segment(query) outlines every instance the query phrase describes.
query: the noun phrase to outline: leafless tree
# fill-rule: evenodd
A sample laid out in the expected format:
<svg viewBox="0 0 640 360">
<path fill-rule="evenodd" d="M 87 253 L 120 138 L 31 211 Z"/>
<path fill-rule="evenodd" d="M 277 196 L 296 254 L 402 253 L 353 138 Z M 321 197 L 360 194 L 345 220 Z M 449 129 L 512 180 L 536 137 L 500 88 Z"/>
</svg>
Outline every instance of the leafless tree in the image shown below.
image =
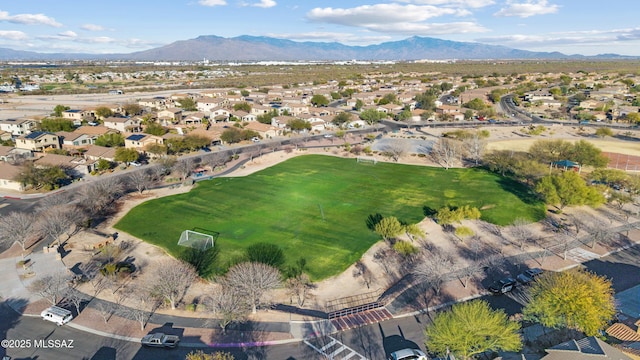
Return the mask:
<svg viewBox="0 0 640 360">
<path fill-rule="evenodd" d="M 197 166 L 192 158 L 185 158 L 177 161 L 174 165 L 172 170 L 176 172 L 180 177 L 183 180 L 187 178 L 195 168 Z"/>
<path fill-rule="evenodd" d="M 462 284 L 465 289 L 468 285 L 469 280 L 482 271 L 483 265 L 479 262 L 474 261 L 469 264 L 465 264 L 460 268 L 458 269 L 458 273 Z"/>
<path fill-rule="evenodd" d="M 435 161 L 446 169 L 448 169 L 455 165 L 460 159 L 461 155 L 461 143 L 457 140 L 441 137 L 434 145 L 432 149 L 431 154 L 434 160 Z"/>
<path fill-rule="evenodd" d="M 360 278 L 365 286 L 369 289 L 371 284 L 375 281 L 374 273 L 360 260 L 355 263 L 353 273 L 353 278 Z"/>
<path fill-rule="evenodd" d="M 428 283 L 432 287 L 436 294 L 439 295 L 442 285 L 446 279 L 446 275 L 453 269 L 453 262 L 450 256 L 444 253 L 440 250 L 434 248 L 429 253 L 424 255 L 423 259 L 416 264 L 413 272 L 417 280 Z"/>
<path fill-rule="evenodd" d="M 472 159 L 477 167 L 483 155 L 486 150 L 487 144 L 487 140 L 483 137 L 481 135 L 479 131 L 475 131 L 471 136 L 464 139 L 463 144 L 465 151 L 471 160 Z"/>
<path fill-rule="evenodd" d="M 409 151 L 409 147 L 406 141 L 399 139 L 392 139 L 384 146 L 383 151 L 389 154 L 392 159 L 396 162 Z"/>
<path fill-rule="evenodd" d="M 0 241 L 9 245 L 17 243 L 21 246 L 23 253 L 23 257 L 26 249 L 26 244 L 37 236 L 37 230 L 34 225 L 35 221 L 35 216 L 28 212 L 19 212 L 15 211 L 1 217 L 0 218 Z"/>
<path fill-rule="evenodd" d="M 128 287 L 121 292 L 130 295 L 125 299 L 128 306 L 121 307 L 120 313 L 125 317 L 136 321 L 140 325 L 140 329 L 143 330 L 154 311 L 156 310 L 159 302 L 152 296 L 150 291 L 144 288 L 142 289 L 135 287 Z"/>
<path fill-rule="evenodd" d="M 609 224 L 602 220 L 594 216 L 590 216 L 582 219 L 584 229 L 590 234 L 591 238 L 591 243 L 590 247 L 594 248 L 597 243 L 605 244 L 614 239 L 616 234 L 609 229 Z"/>
<path fill-rule="evenodd" d="M 36 211 L 39 212 L 43 212 L 49 208 L 54 207 L 59 205 L 63 205 L 71 203 L 73 196 L 68 192 L 60 192 L 53 194 L 49 195 L 43 198 L 37 202 Z"/>
<path fill-rule="evenodd" d="M 143 193 L 143 191 L 149 188 L 155 182 L 153 173 L 149 170 L 142 170 L 130 172 L 127 178 L 127 183 L 138 191 L 138 193 Z"/>
<path fill-rule="evenodd" d="M 87 302 L 89 300 L 85 294 L 75 288 L 68 287 L 64 293 L 64 301 L 75 307 L 77 314 L 79 314 L 83 303 Z"/>
<path fill-rule="evenodd" d="M 280 276 L 280 272 L 275 268 L 266 264 L 255 262 L 244 262 L 231 267 L 223 280 L 222 285 L 234 288 L 238 295 L 247 299 L 251 307 L 253 313 L 257 313 L 257 307 L 262 300 L 264 294 L 268 291 L 276 288 L 281 285 Z"/>
<path fill-rule="evenodd" d="M 60 236 L 66 233 L 68 238 L 75 229 L 75 225 L 78 219 L 77 218 L 80 211 L 75 205 L 71 204 L 67 205 L 59 205 L 51 207 L 38 214 L 38 219 L 36 226 L 38 230 L 50 243 L 59 241 Z"/>
<path fill-rule="evenodd" d="M 105 324 L 109 321 L 111 317 L 115 312 L 116 309 L 112 303 L 103 301 L 100 301 L 95 307 L 99 314 L 103 319 Z"/>
<path fill-rule="evenodd" d="M 154 279 L 151 286 L 153 293 L 170 303 L 171 309 L 175 309 L 177 304 L 183 297 L 188 289 L 197 278 L 197 273 L 193 266 L 183 261 L 169 260 L 164 260 L 157 265 L 154 274 Z"/>
<path fill-rule="evenodd" d="M 211 293 L 205 300 L 205 304 L 217 317 L 218 323 L 224 334 L 228 326 L 232 323 L 242 321 L 248 314 L 250 310 L 250 304 L 245 300 L 249 300 L 239 294 L 236 288 L 223 285 Z"/>
<path fill-rule="evenodd" d="M 508 232 L 517 244 L 519 245 L 520 249 L 524 249 L 525 245 L 534 239 L 535 234 L 529 227 L 529 222 L 525 219 L 521 218 L 517 218 L 507 229 Z"/>
<path fill-rule="evenodd" d="M 298 306 L 302 307 L 309 295 L 309 292 L 312 287 L 312 283 L 307 275 L 303 273 L 297 276 L 287 279 L 285 286 L 291 298 L 295 298 Z"/>
<path fill-rule="evenodd" d="M 119 177 L 106 177 L 106 178 L 84 186 L 81 189 L 81 203 L 84 210 L 87 215 L 90 218 L 96 215 L 101 214 L 110 209 L 113 203 L 123 195 L 125 191 L 125 185 Z"/>
<path fill-rule="evenodd" d="M 211 167 L 212 171 L 213 171 L 219 166 L 223 165 L 226 161 L 228 158 L 228 154 L 225 153 L 227 152 L 216 152 L 206 156 L 204 159 L 204 163 L 205 163 Z"/>
<path fill-rule="evenodd" d="M 45 275 L 42 277 L 33 281 L 28 287 L 29 290 L 36 293 L 53 305 L 56 305 L 66 292 L 68 288 L 69 275 L 63 272 L 56 272 L 56 273 Z"/>
<path fill-rule="evenodd" d="M 385 246 L 374 253 L 373 257 L 373 261 L 379 264 L 382 268 L 385 273 L 389 275 L 393 275 L 393 269 L 396 268 L 396 257 L 397 253 L 390 248 Z"/>
</svg>

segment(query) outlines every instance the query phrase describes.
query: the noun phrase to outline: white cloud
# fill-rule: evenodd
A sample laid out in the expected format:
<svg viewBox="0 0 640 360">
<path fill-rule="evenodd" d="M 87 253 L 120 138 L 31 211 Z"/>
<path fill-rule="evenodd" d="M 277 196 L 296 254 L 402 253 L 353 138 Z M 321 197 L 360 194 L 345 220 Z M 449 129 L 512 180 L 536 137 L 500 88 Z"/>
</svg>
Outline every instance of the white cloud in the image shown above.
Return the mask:
<svg viewBox="0 0 640 360">
<path fill-rule="evenodd" d="M 475 8 L 480 8 L 495 4 L 495 1 L 491 0 L 397 0 L 400 2 L 406 3 L 410 3 L 422 5 L 447 6 L 448 7 Z"/>
<path fill-rule="evenodd" d="M 303 33 L 270 33 L 265 36 L 267 36 L 284 39 L 303 41 L 313 41 L 334 42 L 338 42 L 344 44 L 369 44 L 378 43 L 391 40 L 393 38 L 389 36 L 362 36 L 351 33 L 331 32 L 307 32 Z"/>
<path fill-rule="evenodd" d="M 269 8 L 273 7 L 277 5 L 276 1 L 272 0 L 260 0 L 260 2 L 254 4 L 251 6 L 264 8 Z"/>
<path fill-rule="evenodd" d="M 420 22 L 435 17 L 450 15 L 464 16 L 469 14 L 467 10 L 447 8 L 440 8 L 428 5 L 375 4 L 377 5 L 365 5 L 353 8 L 314 8 L 306 15 L 309 20 L 317 22 L 321 22 L 352 26 L 358 26 L 367 27 L 383 24 L 400 24 L 406 22 Z"/>
<path fill-rule="evenodd" d="M 498 44 L 515 48 L 538 47 L 547 47 L 553 45 L 569 45 L 576 44 L 603 45 L 610 45 L 614 43 L 620 44 L 627 42 L 640 40 L 640 28 L 631 28 L 629 29 L 595 30 L 585 31 L 577 31 L 558 33 L 552 33 L 540 35 L 531 35 L 517 34 L 476 39 L 477 42 Z"/>
<path fill-rule="evenodd" d="M 81 29 L 89 31 L 102 31 L 106 29 L 103 26 L 94 24 L 85 24 L 81 26 Z"/>
<path fill-rule="evenodd" d="M 116 42 L 116 40 L 110 37 L 106 37 L 102 36 L 103 37 L 98 37 L 78 38 L 76 41 L 78 42 L 92 44 L 99 44 L 112 43 Z"/>
<path fill-rule="evenodd" d="M 4 21 L 18 24 L 31 25 L 44 25 L 56 27 L 60 27 L 63 25 L 59 23 L 54 19 L 43 14 L 23 14 L 11 15 L 5 11 L 0 11 L 0 21 Z"/>
<path fill-rule="evenodd" d="M 75 32 L 71 31 L 64 31 L 66 32 L 59 33 L 58 36 L 70 38 L 74 38 L 78 36 Z"/>
<path fill-rule="evenodd" d="M 216 6 L 222 6 L 227 5 L 226 1 L 224 0 L 199 0 L 198 3 L 199 4 L 203 6 L 213 7 Z"/>
<path fill-rule="evenodd" d="M 518 3 L 510 0 L 506 2 L 508 6 L 495 13 L 494 16 L 509 17 L 518 17 L 525 18 L 537 15 L 553 14 L 559 10 L 559 6 L 554 4 L 548 4 L 547 0 L 528 0 L 523 3 Z"/>
<path fill-rule="evenodd" d="M 14 40 L 25 40 L 29 38 L 24 32 L 18 31 L 8 31 L 0 30 L 0 37 L 1 39 Z"/>
</svg>

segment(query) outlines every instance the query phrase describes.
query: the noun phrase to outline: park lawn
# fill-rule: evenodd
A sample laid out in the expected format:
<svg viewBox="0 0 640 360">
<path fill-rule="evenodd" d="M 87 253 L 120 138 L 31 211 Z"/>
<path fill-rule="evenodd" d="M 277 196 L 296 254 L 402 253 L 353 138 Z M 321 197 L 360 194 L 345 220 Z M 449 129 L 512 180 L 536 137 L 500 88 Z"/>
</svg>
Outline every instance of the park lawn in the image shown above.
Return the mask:
<svg viewBox="0 0 640 360">
<path fill-rule="evenodd" d="M 220 233 L 215 245 L 220 249 L 219 261 L 222 269 L 241 258 L 249 245 L 261 242 L 277 244 L 285 251 L 287 264 L 292 265 L 300 258 L 306 258 L 306 271 L 313 280 L 320 280 L 340 273 L 357 260 L 380 238 L 367 227 L 367 218 L 371 215 L 394 216 L 407 223 L 417 223 L 424 218 L 425 207 L 437 209 L 445 205 L 469 205 L 482 208 L 482 219 L 500 225 L 505 225 L 520 217 L 536 221 L 544 217 L 544 205 L 529 194 L 528 190 L 520 184 L 481 169 L 448 169 L 387 163 L 363 164 L 350 159 L 319 155 L 306 155 L 293 158 L 277 165 L 245 177 L 220 178 L 199 182 L 196 187 L 187 193 L 151 200 L 132 209 L 115 227 L 134 236 L 164 248 L 175 256 L 182 248 L 176 244 L 183 230 Z"/>
</svg>

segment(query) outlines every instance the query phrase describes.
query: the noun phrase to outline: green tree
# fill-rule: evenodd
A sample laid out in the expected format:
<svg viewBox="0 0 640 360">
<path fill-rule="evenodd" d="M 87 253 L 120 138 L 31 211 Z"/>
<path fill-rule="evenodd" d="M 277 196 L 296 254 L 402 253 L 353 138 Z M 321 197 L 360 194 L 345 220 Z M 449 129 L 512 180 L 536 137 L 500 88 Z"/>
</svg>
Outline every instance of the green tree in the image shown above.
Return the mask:
<svg viewBox="0 0 640 360">
<path fill-rule="evenodd" d="M 475 110 L 478 111 L 483 110 L 488 107 L 487 106 L 483 100 L 479 98 L 474 98 L 474 99 L 464 104 L 463 103 L 463 107 Z"/>
<path fill-rule="evenodd" d="M 46 190 L 52 190 L 60 187 L 65 180 L 69 177 L 62 168 L 58 166 L 40 166 L 36 167 L 33 163 L 29 161 L 22 166 L 18 175 L 14 180 L 18 181 L 24 185 L 22 186 L 31 186 L 35 188 L 43 188 Z"/>
<path fill-rule="evenodd" d="M 109 108 L 104 106 L 99 106 L 101 107 L 97 107 L 94 112 L 95 114 L 98 118 L 103 119 L 110 117 L 114 115 L 113 111 Z"/>
<path fill-rule="evenodd" d="M 412 256 L 418 254 L 419 250 L 417 247 L 410 243 L 406 241 L 399 240 L 394 243 L 393 248 L 398 254 L 404 258 L 408 258 Z"/>
<path fill-rule="evenodd" d="M 364 102 L 362 100 L 358 99 L 357 99 L 353 110 L 360 111 L 364 105 Z"/>
<path fill-rule="evenodd" d="M 186 111 L 196 111 L 197 109 L 196 102 L 191 98 L 187 97 L 183 97 L 177 101 L 179 103 L 181 108 Z"/>
<path fill-rule="evenodd" d="M 126 115 L 138 115 L 142 113 L 142 108 L 139 104 L 135 103 L 128 103 L 123 105 L 123 109 Z"/>
<path fill-rule="evenodd" d="M 156 136 L 160 136 L 165 135 L 167 131 L 163 126 L 156 122 L 151 122 L 149 123 L 148 123 L 143 132 L 147 134 L 155 135 Z"/>
<path fill-rule="evenodd" d="M 537 140 L 531 145 L 528 152 L 536 160 L 542 163 L 548 164 L 555 161 L 569 159 L 572 148 L 572 144 L 566 141 L 558 139 L 559 140 Z"/>
<path fill-rule="evenodd" d="M 592 166 L 598 168 L 602 168 L 608 166 L 609 160 L 606 156 L 602 155 L 602 151 L 591 143 L 585 140 L 579 140 L 572 145 L 569 151 L 568 158 L 584 166 Z"/>
<path fill-rule="evenodd" d="M 317 95 L 313 95 L 310 101 L 313 106 L 318 107 L 323 106 L 327 106 L 329 103 L 330 102 L 328 98 L 323 95 L 319 94 L 315 94 Z"/>
<path fill-rule="evenodd" d="M 340 126 L 351 121 L 352 117 L 351 113 L 345 112 L 341 112 L 337 114 L 336 114 L 332 120 L 332 123 L 335 125 Z"/>
<path fill-rule="evenodd" d="M 606 127 L 600 127 L 595 131 L 595 135 L 598 137 L 603 138 L 609 136 L 609 137 L 613 136 L 613 132 L 610 128 Z"/>
<path fill-rule="evenodd" d="M 486 301 L 475 300 L 454 305 L 451 309 L 437 314 L 430 325 L 426 327 L 425 334 L 426 339 L 425 344 L 430 351 L 444 356 L 448 350 L 461 359 L 469 359 L 488 351 L 521 351 L 522 344 L 519 332 L 521 326 L 516 322 L 510 321 L 505 313 L 501 310 L 493 310 Z"/>
<path fill-rule="evenodd" d="M 524 307 L 523 312 L 525 319 L 537 322 L 547 327 L 554 328 L 566 328 L 582 332 L 589 336 L 598 335 L 600 330 L 605 328 L 616 312 L 613 288 L 610 280 L 584 270 L 571 270 L 560 272 L 549 272 L 541 275 L 528 291 L 529 303 Z"/>
<path fill-rule="evenodd" d="M 224 131 L 223 132 L 220 137 L 221 141 L 222 141 L 229 144 L 236 143 L 242 141 L 242 137 L 241 130 L 238 129 L 234 127 L 230 127 Z"/>
<path fill-rule="evenodd" d="M 290 120 L 287 124 L 288 126 L 292 131 L 299 132 L 301 132 L 305 130 L 311 130 L 311 124 L 308 122 L 302 119 L 296 119 L 298 118 Z"/>
<path fill-rule="evenodd" d="M 97 170 L 101 171 L 105 171 L 111 169 L 112 167 L 112 163 L 108 160 L 102 158 L 98 160 L 97 166 Z"/>
<path fill-rule="evenodd" d="M 395 94 L 393 93 L 388 93 L 384 95 L 378 102 L 379 105 L 383 105 L 393 103 L 395 103 L 397 99 Z"/>
<path fill-rule="evenodd" d="M 206 147 L 211 145 L 211 140 L 204 136 L 191 134 L 187 134 L 183 139 L 184 145 L 186 149 L 193 151 Z M 248 131 L 244 131 L 245 135 L 245 140 L 246 138 L 246 132 Z"/>
<path fill-rule="evenodd" d="M 68 119 L 60 118 L 46 118 L 41 121 L 40 126 L 41 131 L 56 132 L 61 131 L 72 132 L 75 128 L 75 127 L 72 121 Z"/>
<path fill-rule="evenodd" d="M 125 147 L 120 147 L 115 150 L 114 160 L 119 162 L 128 163 L 135 161 L 137 161 L 139 157 L 139 153 L 134 149 L 124 148 Z"/>
<path fill-rule="evenodd" d="M 95 145 L 107 147 L 119 147 L 124 146 L 125 140 L 122 134 L 116 133 L 108 133 L 98 137 L 95 142 Z"/>
<path fill-rule="evenodd" d="M 53 115 L 57 117 L 62 117 L 63 112 L 70 109 L 71 108 L 63 105 L 56 105 L 53 110 Z"/>
<path fill-rule="evenodd" d="M 267 113 L 260 115 L 257 116 L 257 121 L 264 124 L 271 124 L 272 120 L 272 118 L 278 116 L 278 114 L 276 110 L 275 109 Z"/>
<path fill-rule="evenodd" d="M 544 199 L 546 203 L 555 206 L 561 210 L 568 205 L 584 205 L 597 206 L 602 204 L 606 201 L 603 195 L 595 186 L 587 186 L 586 182 L 575 171 L 565 171 L 559 174 L 549 175 L 542 178 L 534 188 Z"/>
<path fill-rule="evenodd" d="M 382 112 L 379 111 L 373 108 L 363 110 L 360 114 L 360 119 L 364 120 L 365 121 L 370 125 L 377 123 L 381 120 L 387 117 L 386 113 Z"/>
<path fill-rule="evenodd" d="M 379 222 L 374 225 L 374 231 L 379 235 L 386 241 L 390 240 L 401 234 L 403 230 L 403 227 L 399 220 L 395 217 L 391 216 L 382 218 Z"/>
<path fill-rule="evenodd" d="M 250 104 L 246 102 L 239 102 L 241 103 L 234 104 L 233 109 L 236 111 L 244 111 L 248 113 L 250 113 L 252 108 Z"/>
</svg>

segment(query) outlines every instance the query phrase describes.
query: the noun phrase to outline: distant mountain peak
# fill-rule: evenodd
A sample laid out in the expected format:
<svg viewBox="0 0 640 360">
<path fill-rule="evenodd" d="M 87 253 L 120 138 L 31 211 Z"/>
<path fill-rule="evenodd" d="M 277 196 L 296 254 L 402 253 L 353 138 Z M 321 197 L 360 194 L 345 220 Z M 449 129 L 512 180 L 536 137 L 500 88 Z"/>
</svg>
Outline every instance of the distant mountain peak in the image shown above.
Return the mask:
<svg viewBox="0 0 640 360">
<path fill-rule="evenodd" d="M 91 59 L 157 61 L 199 61 L 204 58 L 214 61 L 337 61 L 350 60 L 373 61 L 405 61 L 430 59 L 435 60 L 462 59 L 477 60 L 516 59 L 581 59 L 589 58 L 581 55 L 567 55 L 557 52 L 537 52 L 522 50 L 496 45 L 490 45 L 472 42 L 459 42 L 429 37 L 413 36 L 405 39 L 364 46 L 350 46 L 335 42 L 297 42 L 292 40 L 261 36 L 243 35 L 231 38 L 227 38 L 214 35 L 202 35 L 193 39 L 177 41 L 158 48 L 126 54 L 47 54 L 7 49 L 0 49 L 0 60 L 62 60 L 75 59 L 80 60 Z M 607 59 L 636 58 L 612 54 L 603 54 L 592 58 Z"/>
</svg>

